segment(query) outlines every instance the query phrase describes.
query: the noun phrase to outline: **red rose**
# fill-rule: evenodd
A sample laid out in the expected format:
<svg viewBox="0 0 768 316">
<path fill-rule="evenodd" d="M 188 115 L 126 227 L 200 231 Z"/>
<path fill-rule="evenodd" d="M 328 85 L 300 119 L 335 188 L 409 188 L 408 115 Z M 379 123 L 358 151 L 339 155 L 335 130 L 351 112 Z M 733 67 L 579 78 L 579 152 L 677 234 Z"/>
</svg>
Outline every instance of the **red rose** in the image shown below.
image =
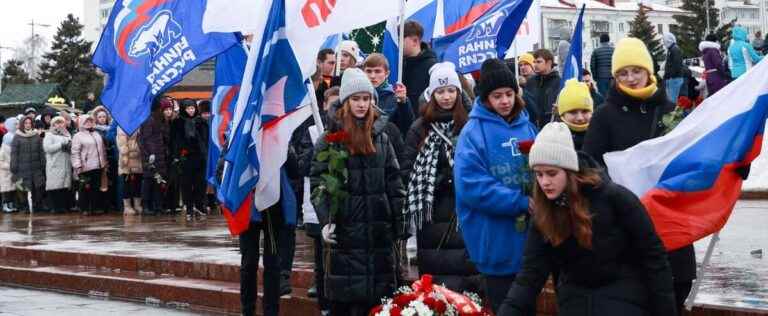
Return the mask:
<svg viewBox="0 0 768 316">
<path fill-rule="evenodd" d="M 371 316 L 375 316 L 375 315 L 383 310 L 383 306 L 382 305 L 378 305 L 371 310 L 368 315 Z"/>
<path fill-rule="evenodd" d="M 532 140 L 528 140 L 524 141 L 518 142 L 518 147 L 521 152 L 526 155 L 528 155 L 534 143 L 534 141 Z"/>
<path fill-rule="evenodd" d="M 389 312 L 390 312 L 390 316 L 401 316 L 402 308 L 398 306 L 394 306 Z"/>
<path fill-rule="evenodd" d="M 417 299 L 417 297 L 415 294 L 411 293 L 412 294 L 401 294 L 393 298 L 393 301 L 395 305 L 404 307 L 408 306 L 411 302 Z"/>
<path fill-rule="evenodd" d="M 330 133 L 325 136 L 325 138 L 326 142 L 331 143 L 340 143 L 344 141 L 348 138 L 348 134 L 343 130 L 342 130 L 335 133 Z"/>
<path fill-rule="evenodd" d="M 682 108 L 685 109 L 689 109 L 693 107 L 693 104 L 689 97 L 681 96 L 677 98 L 677 106 Z"/>
<path fill-rule="evenodd" d="M 189 153 L 187 149 L 182 149 L 180 150 L 180 154 L 182 157 L 186 157 L 188 154 Z"/>
<path fill-rule="evenodd" d="M 435 305 L 433 309 L 439 314 L 443 314 L 445 313 L 447 309 L 447 305 L 444 301 L 440 300 L 436 300 L 436 301 Z"/>
</svg>

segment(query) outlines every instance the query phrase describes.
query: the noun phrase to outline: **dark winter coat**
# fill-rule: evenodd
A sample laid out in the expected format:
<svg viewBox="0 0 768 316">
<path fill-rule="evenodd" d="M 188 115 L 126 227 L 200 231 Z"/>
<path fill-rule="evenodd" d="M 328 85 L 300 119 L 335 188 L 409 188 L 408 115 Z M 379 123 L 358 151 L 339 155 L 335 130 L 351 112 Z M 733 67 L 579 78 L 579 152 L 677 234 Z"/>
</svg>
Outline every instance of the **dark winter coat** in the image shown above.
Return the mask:
<svg viewBox="0 0 768 316">
<path fill-rule="evenodd" d="M 541 129 L 545 124 L 549 122 L 552 115 L 552 110 L 560 90 L 560 76 L 556 70 L 547 75 L 536 75 L 526 82 L 525 92 L 531 95 L 537 106 L 535 116 L 538 117 L 536 126 Z"/>
<path fill-rule="evenodd" d="M 139 135 L 139 144 L 143 159 L 144 170 L 143 177 L 154 177 L 154 173 L 149 167 L 149 157 L 154 154 L 155 160 L 154 165 L 156 172 L 165 177 L 168 175 L 167 170 L 169 142 L 169 129 L 168 125 L 162 117 L 157 117 L 153 115 L 141 125 L 141 129 Z"/>
<path fill-rule="evenodd" d="M 668 53 L 666 61 L 664 67 L 664 79 L 679 78 L 683 78 L 683 56 L 681 51 L 677 44 L 673 44 L 672 46 L 668 48 Z"/>
<path fill-rule="evenodd" d="M 418 56 L 405 57 L 403 69 L 403 83 L 407 89 L 407 95 L 412 105 L 415 104 L 419 104 L 419 98 L 429 85 L 430 76 L 429 71 L 432 66 L 438 62 L 437 57 L 433 51 L 429 49 L 428 45 L 422 42 L 421 47 L 421 52 Z M 415 112 L 414 114 L 417 116 L 420 114 Z"/>
<path fill-rule="evenodd" d="M 572 137 L 574 142 L 575 149 L 580 152 L 583 148 L 584 139 L 586 134 L 586 131 L 578 132 L 571 130 Z"/>
<path fill-rule="evenodd" d="M 208 127 L 207 122 L 196 113 L 195 117 L 190 117 L 187 112 L 182 110 L 178 118 L 172 122 L 170 131 L 172 148 L 171 149 L 171 159 L 180 159 L 183 150 L 188 156 L 187 158 L 204 160 L 208 152 Z"/>
<path fill-rule="evenodd" d="M 415 118 L 415 112 L 409 99 L 406 98 L 405 103 L 398 103 L 393 89 L 390 84 L 385 82 L 375 89 L 378 95 L 378 107 L 389 117 L 389 121 L 397 126 L 401 135 L 405 135 L 408 131 Z"/>
<path fill-rule="evenodd" d="M 593 51 L 590 62 L 591 72 L 595 80 L 600 79 L 609 79 L 613 78 L 612 69 L 612 59 L 614 48 L 610 43 L 601 43 L 599 47 Z"/>
<path fill-rule="evenodd" d="M 346 165 L 349 175 L 345 190 L 350 194 L 336 218 L 329 219 L 329 204 L 314 205 L 322 224 L 332 222 L 336 224 L 335 232 L 337 244 L 328 245 L 325 282 L 327 298 L 331 301 L 373 304 L 380 303 L 380 298 L 391 295 L 395 285 L 395 254 L 393 247 L 396 241 L 407 238 L 405 231 L 405 220 L 402 210 L 405 194 L 399 171 L 399 164 L 389 137 L 385 131 L 386 121 L 380 119 L 374 124 L 373 141 L 377 153 L 368 156 L 354 155 L 348 158 Z M 329 170 L 327 163 L 313 159 L 311 171 L 311 182 L 313 187 L 319 185 L 321 175 Z M 316 146 L 316 153 L 323 151 L 329 146 L 322 135 Z M 330 129 L 331 133 L 338 129 Z"/>
<path fill-rule="evenodd" d="M 46 165 L 45 154 L 43 148 L 43 140 L 40 136 L 39 132 L 35 130 L 28 132 L 23 132 L 18 128 L 11 144 L 11 152 L 10 169 L 12 176 L 12 182 L 15 183 L 21 179 L 22 185 L 28 190 L 34 187 L 43 189 L 45 186 L 45 169 Z"/>
<path fill-rule="evenodd" d="M 671 271 L 665 250 L 643 205 L 633 193 L 621 186 L 605 180 L 599 187 L 585 187 L 580 190 L 590 203 L 589 211 L 592 215 L 592 250 L 580 246 L 573 236 L 554 247 L 533 224 L 529 232 L 522 267 L 500 310 L 499 316 L 526 315 L 535 308 L 537 297 L 551 272 L 560 272 L 557 288 L 557 302 L 560 315 L 579 316 L 615 315 L 632 316 L 677 316 Z"/>
<path fill-rule="evenodd" d="M 449 164 L 445 153 L 442 149 L 439 156 L 435 183 L 432 217 L 432 222 L 422 223 L 422 228 L 417 231 L 418 251 L 418 268 L 420 274 L 429 274 L 433 276 L 436 284 L 444 284 L 450 289 L 457 291 L 477 291 L 475 281 L 479 273 L 469 258 L 461 232 L 458 228 L 458 220 L 455 205 L 455 193 L 453 181 L 453 169 Z M 421 151 L 423 140 L 430 130 L 430 126 L 424 122 L 423 118 L 419 118 L 413 124 L 406 137 L 406 144 L 402 168 L 404 173 L 411 174 L 416 158 Z M 452 112 L 446 112 L 439 116 L 437 121 L 444 122 L 452 121 Z"/>
<path fill-rule="evenodd" d="M 586 134 L 582 150 L 598 161 L 600 165 L 605 166 L 603 155 L 608 152 L 625 150 L 645 140 L 661 136 L 665 128 L 662 122 L 663 115 L 673 110 L 675 105 L 667 100 L 665 89 L 659 88 L 655 94 L 646 100 L 640 100 L 629 96 L 617 90 L 615 84 L 610 91 L 604 105 L 597 110 L 593 116 Z M 675 282 L 685 282 L 695 279 L 696 270 L 695 255 L 692 245 L 668 253 Z"/>
<path fill-rule="evenodd" d="M 702 58 L 705 66 L 707 90 L 709 95 L 713 95 L 723 87 L 728 84 L 731 78 L 728 74 L 729 72 L 723 62 L 723 57 L 720 51 L 720 44 L 715 42 L 704 41 L 699 44 L 699 50 L 702 51 Z"/>
</svg>

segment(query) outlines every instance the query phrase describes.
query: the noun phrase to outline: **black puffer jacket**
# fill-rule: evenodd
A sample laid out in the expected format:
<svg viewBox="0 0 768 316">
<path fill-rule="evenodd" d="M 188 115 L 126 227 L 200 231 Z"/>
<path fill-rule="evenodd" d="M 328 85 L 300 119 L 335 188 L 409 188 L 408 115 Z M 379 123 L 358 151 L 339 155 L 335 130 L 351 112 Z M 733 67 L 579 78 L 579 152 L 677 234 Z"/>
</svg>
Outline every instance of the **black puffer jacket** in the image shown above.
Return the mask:
<svg viewBox="0 0 768 316">
<path fill-rule="evenodd" d="M 608 152 L 625 150 L 645 140 L 661 136 L 665 128 L 662 121 L 663 115 L 674 109 L 674 105 L 667 100 L 665 89 L 659 88 L 655 94 L 646 100 L 642 100 L 631 97 L 620 91 L 614 85 L 610 91 L 604 104 L 595 113 L 586 134 L 582 150 L 598 161 L 601 165 L 605 166 L 603 155 Z M 675 282 L 687 282 L 696 278 L 696 266 L 694 249 L 691 245 L 668 253 Z"/>
<path fill-rule="evenodd" d="M 557 289 L 557 299 L 560 315 L 578 316 L 607 315 L 640 316 L 677 316 L 671 271 L 665 250 L 642 203 L 629 190 L 607 180 L 597 187 L 583 187 L 581 191 L 590 203 L 589 209 L 592 215 L 593 249 L 589 250 L 581 247 L 573 236 L 558 246 L 553 246 L 533 224 L 529 232 L 522 268 L 500 311 L 499 316 L 526 315 L 535 309 L 536 300 L 551 271 L 560 273 Z"/>
<path fill-rule="evenodd" d="M 195 159 L 205 159 L 208 151 L 208 124 L 196 113 L 195 117 L 190 117 L 183 109 L 180 113 L 179 118 L 173 121 L 171 127 L 171 136 L 173 147 L 171 151 L 171 159 L 179 159 L 182 151 L 186 151 L 188 155 L 192 156 Z"/>
<path fill-rule="evenodd" d="M 143 175 L 148 178 L 154 177 L 154 172 L 149 171 L 149 157 L 154 155 L 156 172 L 166 178 L 168 174 L 168 157 L 170 133 L 168 123 L 160 116 L 154 114 L 142 124 L 140 128 L 139 139 L 139 145 L 142 155 L 143 166 L 146 166 Z"/>
<path fill-rule="evenodd" d="M 419 104 L 419 98 L 429 85 L 430 76 L 429 71 L 432 66 L 438 62 L 437 56 L 435 54 L 426 43 L 421 43 L 421 52 L 418 56 L 406 57 L 405 56 L 403 70 L 403 83 L 407 89 L 407 95 L 412 105 Z M 418 117 L 418 108 L 414 107 L 414 114 Z"/>
<path fill-rule="evenodd" d="M 34 187 L 39 188 L 44 188 L 45 184 L 45 173 L 46 161 L 40 134 L 37 130 L 32 130 L 28 132 L 23 132 L 18 128 L 11 144 L 11 152 L 10 169 L 12 176 L 12 181 L 15 182 L 22 180 L 22 184 L 28 191 Z"/>
<path fill-rule="evenodd" d="M 558 72 L 553 70 L 549 75 L 536 75 L 528 80 L 524 88 L 526 93 L 530 94 L 530 95 L 537 105 L 535 116 L 537 119 L 537 126 L 539 129 L 549 122 L 552 115 L 552 110 L 560 90 L 560 76 Z"/>
<path fill-rule="evenodd" d="M 328 252 L 325 281 L 327 298 L 332 301 L 341 302 L 354 302 L 370 304 L 380 303 L 381 298 L 392 294 L 395 284 L 395 254 L 393 250 L 395 241 L 407 238 L 405 231 L 405 221 L 402 211 L 405 194 L 399 171 L 399 164 L 388 135 L 385 131 L 386 121 L 380 119 L 374 124 L 373 141 L 377 153 L 368 156 L 356 155 L 349 157 L 346 163 L 349 174 L 349 178 L 345 188 L 350 195 L 336 218 L 328 220 L 328 204 L 315 206 L 322 223 L 335 222 L 337 244 L 326 247 Z M 311 182 L 314 188 L 320 183 L 320 176 L 328 170 L 328 164 L 314 159 L 311 170 Z M 316 154 L 325 150 L 329 145 L 322 136 L 316 145 Z M 337 132 L 338 128 L 330 127 L 329 132 Z"/>
<path fill-rule="evenodd" d="M 445 284 L 448 288 L 458 292 L 469 291 L 475 292 L 479 290 L 477 282 L 479 273 L 469 259 L 461 232 L 458 228 L 453 179 L 453 168 L 449 164 L 445 153 L 442 149 L 439 156 L 435 185 L 432 217 L 432 221 L 428 223 L 423 223 L 421 229 L 417 230 L 418 252 L 418 268 L 420 274 L 433 274 L 435 284 Z M 416 158 L 421 151 L 423 140 L 430 130 L 430 126 L 424 122 L 423 118 L 418 118 L 407 133 L 404 157 L 402 167 L 404 173 L 410 174 L 413 169 Z M 439 116 L 437 121 L 446 122 L 452 120 L 452 113 L 446 112 Z"/>
</svg>

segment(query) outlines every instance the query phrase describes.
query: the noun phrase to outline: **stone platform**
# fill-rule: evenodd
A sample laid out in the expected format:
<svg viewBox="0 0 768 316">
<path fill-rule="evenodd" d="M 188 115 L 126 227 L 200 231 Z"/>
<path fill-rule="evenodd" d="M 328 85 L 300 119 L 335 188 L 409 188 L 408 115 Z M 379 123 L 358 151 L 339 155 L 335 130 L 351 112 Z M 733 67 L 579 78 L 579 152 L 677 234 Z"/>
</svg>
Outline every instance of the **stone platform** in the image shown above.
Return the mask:
<svg viewBox="0 0 768 316">
<path fill-rule="evenodd" d="M 182 216 L 124 217 L 120 215 L 81 216 L 76 214 L 52 215 L 2 214 L 0 218 L 0 283 L 60 291 L 113 299 L 135 301 L 209 314 L 237 314 L 239 310 L 239 263 L 238 240 L 230 236 L 221 216 L 212 216 L 204 221 L 188 221 Z M 306 290 L 313 284 L 312 244 L 302 231 L 297 231 L 297 246 L 291 282 L 294 289 L 291 298 L 282 300 L 281 315 L 320 315 L 315 301 L 306 296 Z M 731 280 L 723 289 L 723 278 L 714 278 L 714 290 L 705 284 L 699 304 L 705 307 L 695 309 L 691 315 L 758 315 L 768 312 L 743 303 L 717 299 L 734 293 L 726 291 L 730 287 L 740 287 L 738 279 Z M 551 289 L 545 289 L 539 303 L 541 315 L 554 315 L 554 298 Z M 754 284 L 749 293 L 763 301 L 766 285 Z M 750 201 L 744 207 L 748 209 L 765 204 Z M 751 275 L 751 280 L 763 280 L 767 276 Z M 725 231 L 721 236 L 727 245 L 729 235 Z M 716 264 L 722 255 L 722 251 L 713 260 Z M 758 235 L 755 244 L 765 241 Z M 706 247 L 696 244 L 699 252 Z M 414 268 L 410 274 L 415 278 L 416 272 Z"/>
</svg>

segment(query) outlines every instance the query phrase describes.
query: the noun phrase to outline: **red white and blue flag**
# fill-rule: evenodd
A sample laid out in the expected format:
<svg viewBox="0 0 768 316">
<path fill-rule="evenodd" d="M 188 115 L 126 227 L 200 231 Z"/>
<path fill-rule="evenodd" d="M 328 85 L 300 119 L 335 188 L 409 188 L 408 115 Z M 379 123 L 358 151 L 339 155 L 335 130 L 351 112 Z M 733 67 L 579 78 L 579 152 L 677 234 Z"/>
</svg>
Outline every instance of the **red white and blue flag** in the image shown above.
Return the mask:
<svg viewBox="0 0 768 316">
<path fill-rule="evenodd" d="M 678 249 L 720 230 L 726 223 L 741 193 L 742 179 L 735 170 L 748 165 L 759 155 L 768 112 L 768 61 L 763 61 L 746 74 L 708 98 L 667 135 L 646 141 L 624 151 L 607 153 L 604 157 L 610 175 L 614 181 L 626 187 L 639 196 L 647 209 L 657 231 L 668 250 Z"/>
<path fill-rule="evenodd" d="M 213 186 L 218 187 L 220 179 L 215 179 L 219 157 L 226 147 L 228 136 L 232 121 L 247 58 L 246 49 L 241 43 L 232 47 L 216 57 L 216 62 L 214 86 L 214 93 L 211 104 L 211 108 L 212 114 L 210 131 L 208 160 L 206 172 L 206 180 Z"/>
<path fill-rule="evenodd" d="M 289 143 L 294 130 L 312 114 L 307 91 L 308 79 L 316 69 L 315 60 L 317 52 L 328 36 L 377 23 L 396 15 L 398 6 L 396 2 L 381 2 L 371 3 L 355 0 L 322 1 L 318 0 L 236 0 L 227 5 L 268 7 L 257 16 L 224 16 L 206 11 L 206 29 L 210 31 L 222 31 L 234 29 L 248 30 L 249 25 L 263 25 L 254 35 L 246 71 L 253 70 L 250 93 L 242 86 L 241 93 L 248 93 L 248 102 L 239 103 L 233 113 L 231 138 L 225 159 L 224 175 L 219 190 L 219 198 L 225 207 L 231 233 L 235 235 L 247 230 L 250 222 L 261 220 L 260 212 L 280 202 L 287 224 L 295 224 L 297 203 L 288 178 L 282 167 L 287 158 Z M 250 10 L 243 7 L 243 12 Z"/>
<path fill-rule="evenodd" d="M 474 23 L 502 0 L 408 0 L 405 5 L 405 20 L 410 21 L 417 21 L 424 29 L 423 42 L 430 43 L 434 37 L 449 35 L 461 30 Z M 399 25 L 398 17 L 387 21 L 383 39 L 382 52 L 388 60 L 391 69 L 389 79 L 390 83 L 394 84 L 397 80 L 398 75 L 399 49 L 397 33 Z"/>
</svg>

